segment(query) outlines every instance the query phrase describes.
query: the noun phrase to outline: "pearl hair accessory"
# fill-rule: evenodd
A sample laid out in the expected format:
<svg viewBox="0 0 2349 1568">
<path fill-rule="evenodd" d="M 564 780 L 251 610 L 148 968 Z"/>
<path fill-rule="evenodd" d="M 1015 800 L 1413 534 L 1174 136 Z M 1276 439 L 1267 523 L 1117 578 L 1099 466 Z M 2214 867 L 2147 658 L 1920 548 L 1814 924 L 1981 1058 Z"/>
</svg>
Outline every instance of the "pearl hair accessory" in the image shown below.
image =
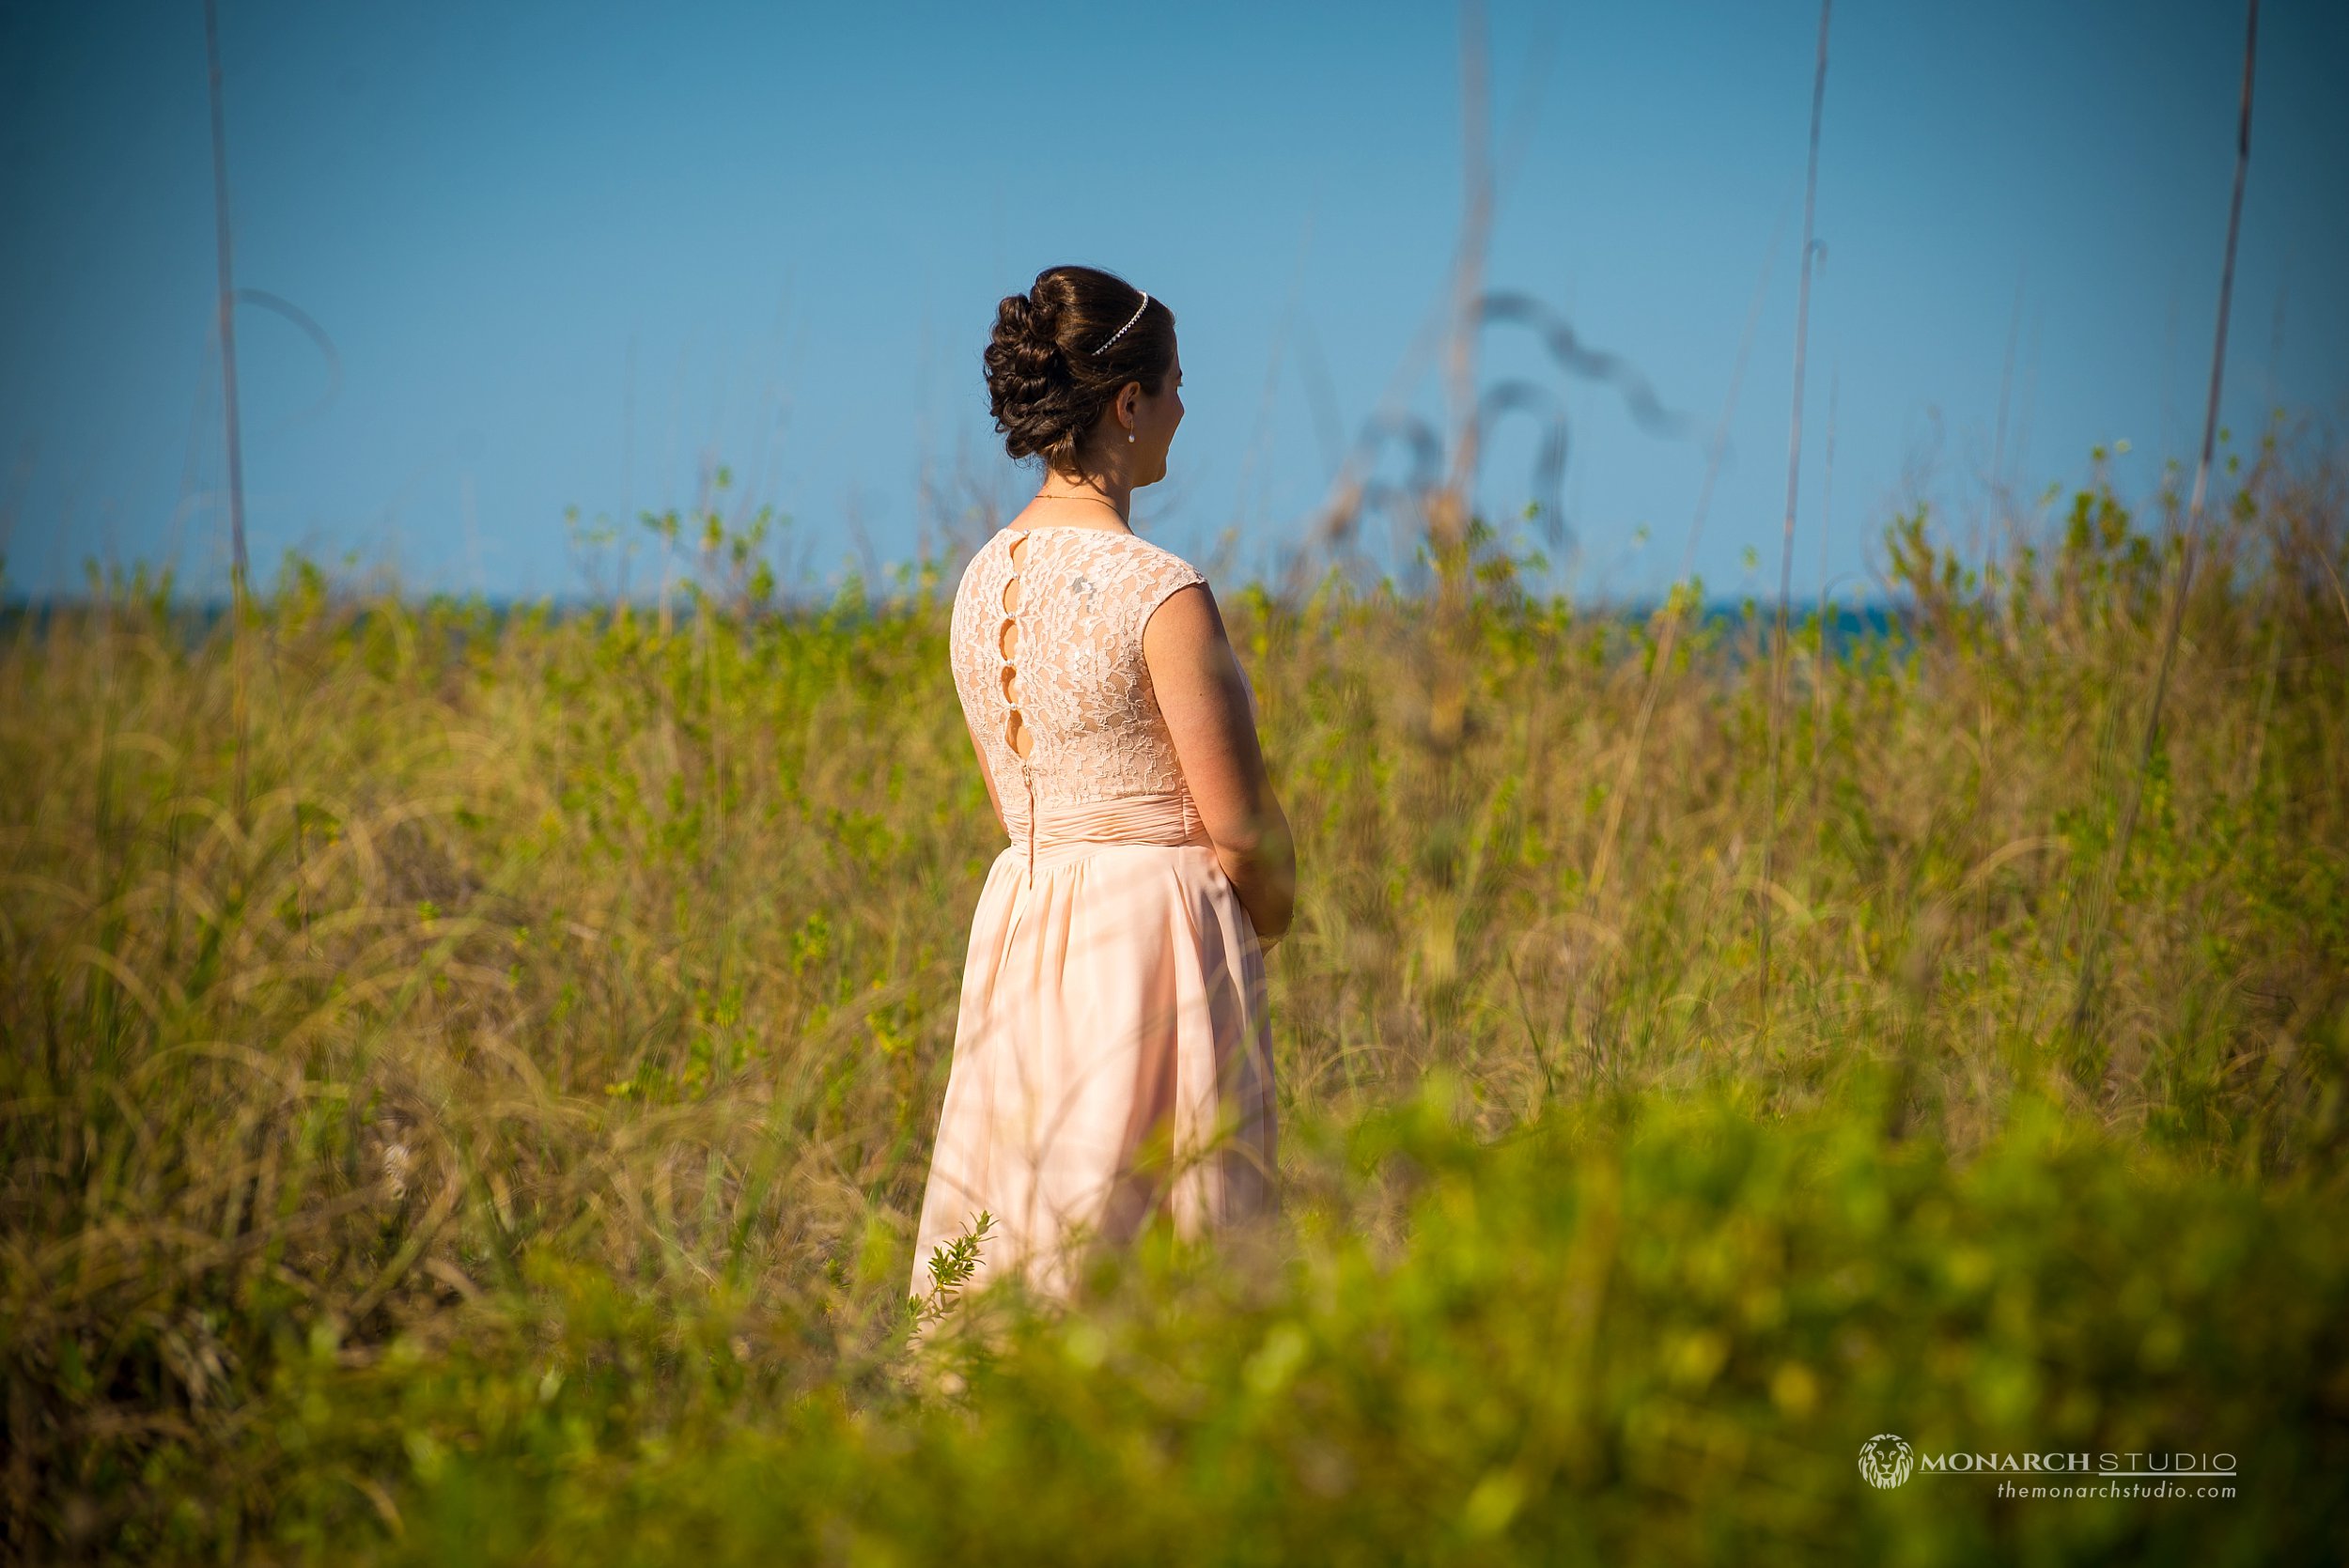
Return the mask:
<svg viewBox="0 0 2349 1568">
<path fill-rule="evenodd" d="M 1124 335 L 1132 326 L 1138 322 L 1146 309 L 1151 297 L 1143 291 L 1141 303 L 1132 317 L 1095 351 L 1097 354 L 1104 352 Z"/>
</svg>

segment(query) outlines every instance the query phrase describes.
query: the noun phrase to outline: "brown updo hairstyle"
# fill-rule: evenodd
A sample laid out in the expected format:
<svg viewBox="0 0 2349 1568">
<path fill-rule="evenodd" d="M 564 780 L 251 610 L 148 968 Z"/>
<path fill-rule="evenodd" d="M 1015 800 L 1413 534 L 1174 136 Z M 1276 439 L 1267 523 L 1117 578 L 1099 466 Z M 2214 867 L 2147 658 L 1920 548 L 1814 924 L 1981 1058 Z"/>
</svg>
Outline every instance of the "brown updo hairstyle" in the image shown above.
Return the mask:
<svg viewBox="0 0 2349 1568">
<path fill-rule="evenodd" d="M 1161 392 L 1175 354 L 1174 316 L 1155 295 L 1133 320 L 1144 299 L 1140 290 L 1113 274 L 1085 266 L 1054 266 L 1038 274 L 1028 293 L 1003 297 L 984 359 L 992 416 L 1010 458 L 1039 456 L 1055 471 L 1081 479 L 1086 474 L 1079 445 L 1127 381 L 1138 381 L 1153 397 Z"/>
</svg>

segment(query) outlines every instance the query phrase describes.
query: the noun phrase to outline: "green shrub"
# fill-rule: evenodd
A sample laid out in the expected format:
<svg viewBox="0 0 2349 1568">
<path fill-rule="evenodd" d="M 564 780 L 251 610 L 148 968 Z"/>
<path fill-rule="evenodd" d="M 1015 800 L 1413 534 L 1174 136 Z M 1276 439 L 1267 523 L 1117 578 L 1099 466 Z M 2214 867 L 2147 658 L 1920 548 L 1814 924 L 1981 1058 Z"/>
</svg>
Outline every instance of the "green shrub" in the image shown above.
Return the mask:
<svg viewBox="0 0 2349 1568">
<path fill-rule="evenodd" d="M 1610 1119 L 1558 1113 L 1491 1147 L 1461 1134 L 1439 1088 L 1411 1108 L 1315 1135 L 1330 1178 L 1291 1260 L 1268 1271 L 1164 1242 L 1100 1267 L 1082 1312 L 988 1312 L 928 1351 L 962 1382 L 958 1393 L 789 1387 L 790 1374 L 739 1349 L 748 1323 L 719 1309 L 681 1320 L 639 1309 L 589 1275 L 553 1281 L 527 1356 L 509 1315 L 427 1358 L 395 1347 L 365 1370 L 298 1358 L 256 1428 L 261 1473 L 305 1475 L 314 1492 L 279 1520 L 347 1558 L 369 1536 L 386 1560 L 754 1564 L 778 1561 L 1110 1563 L 2314 1562 L 2349 1545 L 2349 1243 L 2315 1194 L 2263 1191 L 2143 1157 L 2035 1109 L 1964 1169 L 1928 1143 L 1887 1144 L 1877 1117 L 1822 1113 L 1764 1126 L 1738 1110 L 1650 1104 Z M 1887 1431 L 1928 1452 L 2230 1452 L 2240 1474 L 2233 1498 L 2000 1499 L 1993 1476 L 1920 1473 L 1890 1492 L 1862 1482 L 1858 1449 Z M 1359 1213 L 1401 1197 L 1402 1241 L 1388 1254 Z"/>
</svg>

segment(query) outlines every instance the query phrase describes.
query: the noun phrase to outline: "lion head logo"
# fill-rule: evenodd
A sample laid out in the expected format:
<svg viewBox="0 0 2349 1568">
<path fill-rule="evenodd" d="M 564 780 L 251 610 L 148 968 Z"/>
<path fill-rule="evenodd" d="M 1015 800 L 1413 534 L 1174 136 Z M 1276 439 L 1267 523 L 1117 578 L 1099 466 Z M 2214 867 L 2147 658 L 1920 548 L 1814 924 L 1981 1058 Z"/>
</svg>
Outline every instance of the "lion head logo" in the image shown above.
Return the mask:
<svg viewBox="0 0 2349 1568">
<path fill-rule="evenodd" d="M 1907 1480 L 1912 1470 L 1913 1454 L 1910 1445 L 1898 1435 L 1881 1434 L 1869 1439 L 1860 1449 L 1858 1463 L 1860 1473 L 1874 1486 L 1883 1489 L 1897 1487 Z"/>
</svg>

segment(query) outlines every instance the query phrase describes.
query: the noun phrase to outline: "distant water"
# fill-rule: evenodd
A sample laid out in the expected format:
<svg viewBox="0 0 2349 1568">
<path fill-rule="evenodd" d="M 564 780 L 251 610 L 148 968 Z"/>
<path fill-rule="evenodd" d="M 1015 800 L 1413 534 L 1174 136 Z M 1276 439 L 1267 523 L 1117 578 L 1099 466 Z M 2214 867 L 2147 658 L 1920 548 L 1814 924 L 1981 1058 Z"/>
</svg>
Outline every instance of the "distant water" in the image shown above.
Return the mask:
<svg viewBox="0 0 2349 1568">
<path fill-rule="evenodd" d="M 1857 641 L 1878 641 L 1906 636 L 1911 620 L 1910 611 L 1900 604 L 1881 601 L 1854 605 L 1830 605 L 1827 615 L 1827 643 L 1830 653 L 1840 653 Z M 1702 625 L 1725 633 L 1725 644 L 1735 650 L 1737 632 L 1747 624 L 1743 601 L 1708 601 L 1702 613 Z M 1660 600 L 1635 605 L 1619 605 L 1607 612 L 1590 612 L 1626 622 L 1642 623 L 1660 607 Z M 1797 602 L 1790 610 L 1790 628 L 1807 628 L 1817 608 L 1814 600 L 1809 607 Z M 1757 606 L 1754 622 L 1766 636 L 1775 625 L 1775 603 Z"/>
<path fill-rule="evenodd" d="M 1829 606 L 1827 641 L 1831 651 L 1841 652 L 1857 642 L 1898 638 L 1906 632 L 1911 616 L 1904 606 L 1888 602 Z M 614 601 L 582 597 L 477 600 L 442 597 L 423 597 L 412 601 L 420 608 L 437 603 L 485 610 L 492 626 L 501 626 L 517 613 L 544 613 L 558 620 L 614 609 Z M 15 597 L 0 601 L 0 640 L 40 635 L 53 616 L 82 616 L 93 613 L 95 602 L 84 596 L 34 600 Z M 228 612 L 226 600 L 175 602 L 171 618 L 191 646 L 210 635 Z M 1660 600 L 1577 607 L 1576 618 L 1584 624 L 1644 625 L 1660 606 Z M 1700 624 L 1720 634 L 1723 644 L 1735 654 L 1747 620 L 1744 601 L 1715 600 L 1704 605 Z M 812 596 L 778 602 L 772 613 L 796 615 L 840 614 L 843 607 L 834 599 Z M 1758 605 L 1754 622 L 1766 635 L 1774 623 L 1774 606 Z M 1816 605 L 1794 607 L 1792 625 L 1804 627 Z M 691 618 L 690 602 L 673 604 L 673 613 L 680 623 Z M 652 612 L 649 600 L 632 600 L 639 615 Z"/>
</svg>

